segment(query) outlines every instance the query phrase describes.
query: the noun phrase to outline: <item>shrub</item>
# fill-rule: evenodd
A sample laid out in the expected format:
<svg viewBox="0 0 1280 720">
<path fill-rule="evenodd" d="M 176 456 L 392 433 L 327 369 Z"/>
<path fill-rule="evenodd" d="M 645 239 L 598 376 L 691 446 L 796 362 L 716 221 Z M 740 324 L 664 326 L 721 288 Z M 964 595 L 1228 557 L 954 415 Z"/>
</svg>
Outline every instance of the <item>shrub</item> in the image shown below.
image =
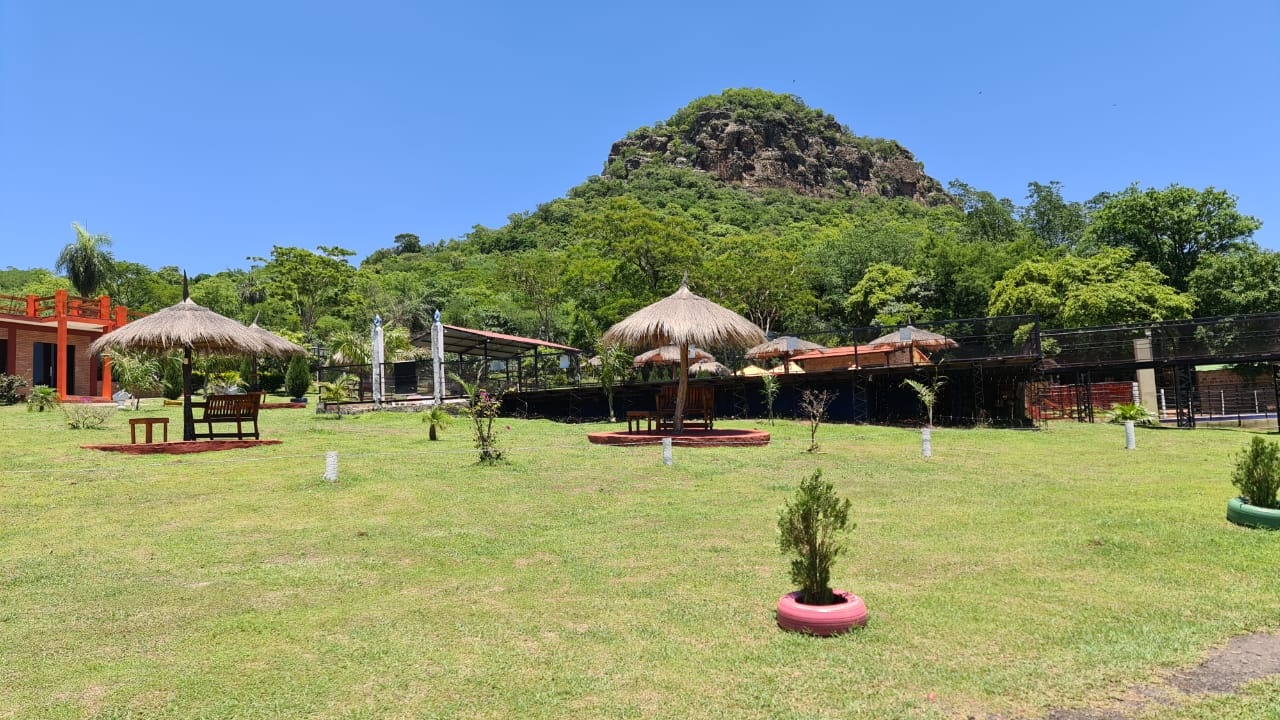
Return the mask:
<svg viewBox="0 0 1280 720">
<path fill-rule="evenodd" d="M 812 605 L 832 605 L 836 601 L 830 585 L 830 573 L 835 560 L 844 549 L 840 541 L 844 531 L 854 529 L 848 522 L 851 500 L 838 497 L 832 483 L 822 480 L 822 470 L 815 470 L 814 474 L 802 481 L 792 501 L 783 506 L 778 521 L 781 553 L 794 553 L 790 573 L 792 582 L 801 587 L 801 603 Z"/>
<path fill-rule="evenodd" d="M 44 412 L 46 410 L 51 410 L 59 405 L 59 401 L 57 393 L 55 389 L 51 387 L 43 385 L 35 385 L 27 400 L 28 411 Z"/>
<path fill-rule="evenodd" d="M 286 391 L 291 398 L 300 398 L 304 396 L 310 387 L 311 380 L 310 371 L 306 358 L 299 356 L 294 356 L 290 361 L 285 374 L 284 382 Z"/>
<path fill-rule="evenodd" d="M 279 391 L 284 384 L 285 378 L 283 373 L 278 370 L 272 369 L 270 370 L 259 370 L 258 382 L 260 390 L 270 393 L 275 393 Z"/>
<path fill-rule="evenodd" d="M 163 360 L 162 394 L 165 399 L 175 400 L 181 397 L 183 389 L 181 359 L 170 357 Z"/>
<path fill-rule="evenodd" d="M 69 403 L 61 406 L 69 426 L 73 429 L 91 429 L 103 426 L 113 415 L 116 407 L 82 403 Z"/>
<path fill-rule="evenodd" d="M 1280 505 L 1277 501 L 1277 492 L 1280 488 L 1280 444 L 1255 436 L 1248 449 L 1241 452 L 1232 475 L 1232 481 L 1248 504 L 1264 508 L 1280 509 Z"/>
<path fill-rule="evenodd" d="M 236 393 L 241 392 L 245 384 L 238 371 L 226 371 L 222 372 L 211 373 L 206 376 L 205 383 L 205 395 Z"/>
<path fill-rule="evenodd" d="M 1156 417 L 1143 406 L 1137 403 L 1119 403 L 1104 413 L 1109 423 L 1120 424 L 1130 420 L 1141 425 L 1153 425 Z"/>
<path fill-rule="evenodd" d="M 17 392 L 21 388 L 25 387 L 29 384 L 26 379 L 20 376 L 0 373 L 0 405 L 13 405 L 22 400 L 22 396 Z"/>
</svg>

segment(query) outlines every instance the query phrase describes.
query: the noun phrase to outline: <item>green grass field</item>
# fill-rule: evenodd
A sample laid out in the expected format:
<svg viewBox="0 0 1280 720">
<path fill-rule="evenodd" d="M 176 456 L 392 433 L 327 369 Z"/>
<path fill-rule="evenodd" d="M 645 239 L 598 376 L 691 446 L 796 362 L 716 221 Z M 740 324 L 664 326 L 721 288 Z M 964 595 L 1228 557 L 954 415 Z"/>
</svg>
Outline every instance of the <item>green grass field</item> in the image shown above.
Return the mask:
<svg viewBox="0 0 1280 720">
<path fill-rule="evenodd" d="M 1118 426 L 1057 423 L 1042 431 L 936 429 L 932 460 L 919 458 L 919 433 L 906 429 L 824 424 L 821 453 L 806 455 L 807 428 L 780 420 L 767 448 L 676 449 L 674 467 L 662 466 L 660 449 L 589 446 L 584 434 L 605 427 L 504 419 L 501 441 L 510 461 L 495 467 L 477 466 L 465 420 L 456 420 L 434 444 L 416 414 L 380 413 L 335 420 L 306 410 L 264 410 L 262 432 L 283 445 L 185 456 L 128 456 L 79 449 L 79 444 L 128 441 L 125 411 L 103 430 L 70 430 L 59 413 L 30 413 L 13 406 L 0 414 L 0 718 L 888 718 L 1043 717 L 1050 708 L 1091 706 L 1193 663 L 1237 633 L 1280 629 L 1280 534 L 1238 529 L 1224 521 L 1231 462 L 1251 433 L 1232 430 L 1138 430 L 1138 451 L 1127 452 Z M 855 505 L 848 554 L 835 567 L 835 584 L 863 595 L 872 615 L 867 629 L 829 640 L 784 633 L 774 626 L 773 605 L 789 587 L 786 559 L 777 552 L 776 512 L 802 477 L 819 467 Z M 1280 718 L 1280 680 L 1270 679 L 1232 696 L 1205 697 L 1145 718 Z M 339 451 L 339 482 L 322 481 L 325 451 Z M 149 400 L 143 414 L 180 414 Z"/>
</svg>

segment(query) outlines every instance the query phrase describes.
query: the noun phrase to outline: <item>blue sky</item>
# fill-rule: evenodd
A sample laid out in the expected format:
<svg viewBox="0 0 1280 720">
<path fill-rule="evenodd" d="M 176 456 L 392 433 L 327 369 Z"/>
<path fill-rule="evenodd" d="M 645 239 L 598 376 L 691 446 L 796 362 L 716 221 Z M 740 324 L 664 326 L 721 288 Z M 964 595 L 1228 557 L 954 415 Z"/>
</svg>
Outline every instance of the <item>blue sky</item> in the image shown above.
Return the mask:
<svg viewBox="0 0 1280 720">
<path fill-rule="evenodd" d="M 1240 209 L 1266 223 L 1254 239 L 1280 250 L 1280 2 L 865 3 L 690 2 L 610 3 L 243 2 L 195 3 L 0 0 L 0 267 L 52 267 L 60 248 L 73 239 L 72 220 L 113 237 L 116 257 L 152 266 L 179 265 L 194 274 L 248 266 L 245 256 L 269 254 L 272 245 L 338 245 L 357 251 L 357 261 L 407 231 L 429 241 L 461 235 L 477 224 L 496 227 L 601 171 L 611 143 L 636 127 L 664 119 L 694 98 L 738 86 L 789 92 L 835 116 L 857 134 L 898 139 L 943 183 L 955 178 L 1022 202 L 1028 181 L 1062 181 L 1068 198 L 1080 200 L 1138 182 L 1144 187 L 1214 186 L 1238 196 Z"/>
</svg>

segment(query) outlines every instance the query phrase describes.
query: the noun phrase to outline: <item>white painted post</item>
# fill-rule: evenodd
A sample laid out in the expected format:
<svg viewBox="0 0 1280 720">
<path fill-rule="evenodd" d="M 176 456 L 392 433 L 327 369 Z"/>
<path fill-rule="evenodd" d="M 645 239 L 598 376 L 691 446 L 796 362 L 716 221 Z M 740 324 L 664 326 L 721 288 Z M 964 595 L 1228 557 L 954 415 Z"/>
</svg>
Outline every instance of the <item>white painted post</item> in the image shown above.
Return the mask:
<svg viewBox="0 0 1280 720">
<path fill-rule="evenodd" d="M 1257 390 L 1254 390 L 1253 393 L 1255 405 L 1255 414 L 1261 413 L 1260 411 L 1258 399 Z"/>
<path fill-rule="evenodd" d="M 330 451 L 326 453 L 325 465 L 324 480 L 330 482 L 336 482 L 338 479 L 338 452 L 334 451 Z"/>
<path fill-rule="evenodd" d="M 1124 422 L 1125 436 L 1126 445 L 1125 446 L 1127 450 L 1135 450 L 1136 446 L 1135 425 L 1134 421 L 1130 420 Z"/>
<path fill-rule="evenodd" d="M 921 444 L 922 457 L 929 458 L 932 456 L 931 443 L 931 428 L 922 428 L 921 435 L 922 446 Z"/>
<path fill-rule="evenodd" d="M 1226 417 L 1225 396 L 1225 391 L 1220 389 L 1220 398 L 1221 414 Z"/>
<path fill-rule="evenodd" d="M 1160 410 L 1162 415 L 1164 413 L 1168 410 L 1167 409 L 1165 397 L 1165 389 L 1161 388 L 1159 392 Z"/>
<path fill-rule="evenodd" d="M 668 437 L 663 439 L 662 448 L 663 446 L 663 464 L 666 466 L 672 466 L 673 464 L 672 439 Z"/>
</svg>

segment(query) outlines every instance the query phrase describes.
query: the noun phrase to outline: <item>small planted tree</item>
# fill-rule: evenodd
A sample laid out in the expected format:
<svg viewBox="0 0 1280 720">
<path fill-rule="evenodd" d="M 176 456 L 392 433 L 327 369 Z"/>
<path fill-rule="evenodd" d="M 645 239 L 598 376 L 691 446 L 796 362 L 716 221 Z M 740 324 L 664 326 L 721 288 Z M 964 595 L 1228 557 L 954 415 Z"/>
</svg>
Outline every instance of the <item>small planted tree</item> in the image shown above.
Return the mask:
<svg viewBox="0 0 1280 720">
<path fill-rule="evenodd" d="M 321 402 L 325 405 L 334 404 L 339 420 L 342 416 L 342 404 L 352 397 L 359 385 L 359 378 L 347 373 L 343 373 L 332 381 L 319 383 L 319 394 Z"/>
<path fill-rule="evenodd" d="M 290 361 L 286 371 L 285 380 L 285 388 L 291 399 L 299 399 L 305 396 L 310 386 L 311 381 L 310 370 L 306 358 L 299 356 L 294 356 Z"/>
<path fill-rule="evenodd" d="M 133 406 L 135 410 L 140 408 L 141 394 L 154 389 L 160 384 L 160 363 L 154 359 L 126 353 L 116 352 L 111 355 L 112 372 L 121 387 L 133 397 Z"/>
<path fill-rule="evenodd" d="M 774 404 L 780 390 L 780 381 L 776 376 L 769 374 L 761 376 L 762 382 L 762 387 L 761 391 L 765 404 L 767 413 L 767 417 L 771 425 L 774 424 Z"/>
<path fill-rule="evenodd" d="M 1109 423 L 1120 424 L 1127 422 L 1132 422 L 1136 424 L 1149 426 L 1154 424 L 1156 417 L 1142 405 L 1137 403 L 1118 403 L 1104 414 Z"/>
<path fill-rule="evenodd" d="M 831 570 L 836 559 L 844 549 L 842 538 L 845 531 L 853 529 L 848 520 L 851 501 L 837 496 L 833 483 L 822 480 L 822 470 L 817 470 L 801 482 L 793 499 L 784 506 L 780 513 L 778 524 L 781 552 L 794 555 L 790 569 L 791 580 L 801 591 L 800 602 L 809 605 L 830 605 L 837 602 L 830 584 Z"/>
<path fill-rule="evenodd" d="M 933 428 L 933 410 L 942 387 L 945 383 L 945 377 L 935 377 L 931 382 L 926 383 L 912 379 L 904 379 L 903 386 L 913 390 L 926 411 L 927 417 L 927 428 Z"/>
<path fill-rule="evenodd" d="M 945 378 L 935 376 L 931 382 L 927 383 L 907 378 L 903 382 L 903 386 L 910 388 L 915 392 L 920 402 L 925 407 L 927 418 L 927 424 L 921 431 L 921 451 L 922 457 L 928 458 L 932 456 L 931 433 L 933 426 L 933 411 L 940 391 L 945 382 Z"/>
<path fill-rule="evenodd" d="M 468 398 L 466 413 L 472 419 L 475 446 L 479 452 L 479 461 L 483 464 L 494 464 L 502 460 L 502 452 L 497 446 L 497 438 L 493 427 L 501 408 L 501 392 L 491 394 L 486 390 L 468 383 L 457 375 L 451 376 L 461 385 Z"/>
<path fill-rule="evenodd" d="M 1280 445 L 1256 436 L 1252 438 L 1250 446 L 1239 455 L 1232 477 L 1233 483 L 1247 503 L 1256 507 L 1275 509 L 1280 509 L 1277 494 L 1280 489 Z"/>
<path fill-rule="evenodd" d="M 821 423 L 825 419 L 830 406 L 836 397 L 836 392 L 829 390 L 818 390 L 806 389 L 801 394 L 799 403 L 802 415 L 808 420 L 811 442 L 806 452 L 815 453 L 819 447 L 816 441 L 816 434 Z"/>
<path fill-rule="evenodd" d="M 438 433 L 448 426 L 452 419 L 452 417 L 446 410 L 443 404 L 436 404 L 424 413 L 422 418 L 423 422 L 429 424 L 428 435 L 430 441 L 439 441 Z"/>
<path fill-rule="evenodd" d="M 632 358 L 621 346 L 608 344 L 598 341 L 595 348 L 600 362 L 598 374 L 602 388 L 606 394 L 609 418 L 609 422 L 617 422 L 613 402 L 614 389 L 625 377 L 630 367 Z"/>
</svg>

